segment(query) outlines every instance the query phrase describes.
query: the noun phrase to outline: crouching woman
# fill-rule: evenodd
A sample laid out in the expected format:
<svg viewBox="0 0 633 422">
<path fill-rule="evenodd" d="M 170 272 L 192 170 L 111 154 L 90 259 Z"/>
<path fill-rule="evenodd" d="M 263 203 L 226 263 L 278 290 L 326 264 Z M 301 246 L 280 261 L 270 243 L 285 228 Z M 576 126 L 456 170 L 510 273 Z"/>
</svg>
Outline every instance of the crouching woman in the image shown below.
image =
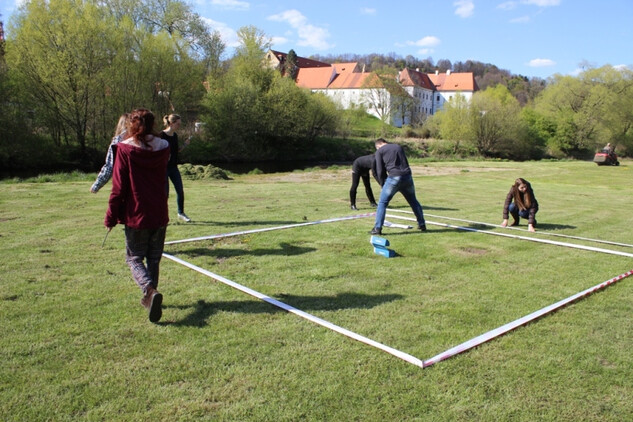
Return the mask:
<svg viewBox="0 0 633 422">
<path fill-rule="evenodd" d="M 104 223 L 108 231 L 119 223 L 125 224 L 126 250 L 126 261 L 130 268 L 133 278 L 143 293 L 141 304 L 148 310 L 150 322 L 158 322 L 162 315 L 162 296 L 157 290 L 159 275 L 159 266 L 162 255 L 168 219 L 167 194 L 165 187 L 167 164 L 170 155 L 169 142 L 154 135 L 154 115 L 148 109 L 137 109 L 130 114 L 126 139 L 116 145 L 116 158 L 113 170 L 112 189 Z"/>
<path fill-rule="evenodd" d="M 503 220 L 500 226 L 505 227 L 508 225 L 508 218 L 511 214 L 514 220 L 511 226 L 518 226 L 521 217 L 528 220 L 528 231 L 535 232 L 536 221 L 535 216 L 538 211 L 538 203 L 535 197 L 530 183 L 526 180 L 522 178 L 517 178 L 510 190 L 505 201 L 503 211 Z"/>
</svg>

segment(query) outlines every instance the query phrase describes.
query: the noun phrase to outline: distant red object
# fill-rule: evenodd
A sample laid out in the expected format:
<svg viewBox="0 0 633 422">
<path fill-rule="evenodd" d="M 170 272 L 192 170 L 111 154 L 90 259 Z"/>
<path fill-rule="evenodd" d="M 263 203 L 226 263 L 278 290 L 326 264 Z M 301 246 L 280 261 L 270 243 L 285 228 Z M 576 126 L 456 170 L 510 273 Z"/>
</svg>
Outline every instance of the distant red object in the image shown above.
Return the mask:
<svg viewBox="0 0 633 422">
<path fill-rule="evenodd" d="M 620 164 L 618 160 L 617 154 L 607 149 L 603 149 L 602 151 L 596 153 L 593 160 L 598 166 L 605 165 L 613 165 L 617 166 Z"/>
</svg>

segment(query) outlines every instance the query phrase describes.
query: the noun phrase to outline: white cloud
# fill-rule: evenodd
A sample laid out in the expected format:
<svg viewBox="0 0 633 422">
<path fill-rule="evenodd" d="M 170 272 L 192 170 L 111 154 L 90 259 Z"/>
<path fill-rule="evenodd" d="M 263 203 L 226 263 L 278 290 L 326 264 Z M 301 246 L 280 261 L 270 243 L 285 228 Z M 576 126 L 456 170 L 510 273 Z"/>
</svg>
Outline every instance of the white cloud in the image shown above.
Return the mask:
<svg viewBox="0 0 633 422">
<path fill-rule="evenodd" d="M 441 43 L 440 39 L 434 36 L 426 36 L 417 41 L 407 41 L 407 45 L 412 45 L 420 47 L 434 47 L 440 44 Z"/>
<path fill-rule="evenodd" d="M 504 10 L 511 10 L 515 9 L 518 5 L 517 1 L 508 1 L 498 5 L 497 8 Z"/>
<path fill-rule="evenodd" d="M 226 24 L 221 22 L 214 21 L 210 19 L 202 17 L 201 19 L 212 29 L 218 31 L 224 43 L 229 47 L 239 47 L 239 39 L 237 35 L 236 31 L 231 28 Z"/>
<path fill-rule="evenodd" d="M 496 8 L 507 11 L 513 10 L 522 5 L 544 7 L 556 6 L 560 5 L 561 0 L 510 0 L 499 4 Z"/>
<path fill-rule="evenodd" d="M 441 43 L 440 39 L 434 36 L 427 36 L 415 41 L 407 41 L 406 44 L 418 47 L 422 47 L 417 51 L 418 54 L 425 55 L 429 55 L 435 52 L 434 47 Z"/>
<path fill-rule="evenodd" d="M 375 15 L 376 13 L 376 9 L 372 8 L 361 8 L 361 14 L 371 15 Z"/>
<path fill-rule="evenodd" d="M 216 6 L 222 8 L 236 10 L 249 10 L 250 6 L 250 3 L 242 1 L 236 0 L 211 0 L 211 5 Z"/>
<path fill-rule="evenodd" d="M 524 16 L 516 18 L 510 20 L 510 23 L 527 23 L 531 21 L 531 20 L 530 16 Z"/>
<path fill-rule="evenodd" d="M 292 10 L 288 10 L 283 12 L 279 14 L 269 16 L 267 19 L 272 21 L 283 22 L 288 23 L 291 27 L 296 28 L 299 26 L 303 25 L 307 22 L 307 18 L 303 15 L 298 10 L 294 9 Z"/>
<path fill-rule="evenodd" d="M 524 4 L 533 5 L 541 7 L 545 7 L 556 6 L 560 5 L 561 0 L 522 0 L 521 2 Z"/>
<path fill-rule="evenodd" d="M 458 0 L 453 3 L 454 6 L 456 6 L 455 14 L 463 18 L 466 18 L 472 16 L 474 12 L 474 4 L 472 0 Z"/>
<path fill-rule="evenodd" d="M 266 19 L 279 22 L 285 22 L 297 31 L 298 40 L 297 45 L 302 46 L 312 47 L 320 50 L 324 50 L 333 47 L 325 40 L 330 37 L 328 29 L 319 27 L 309 24 L 307 18 L 297 10 L 294 9 L 285 11 L 279 14 L 273 15 Z"/>
<path fill-rule="evenodd" d="M 624 64 L 619 64 L 621 65 L 617 65 L 611 66 L 616 70 L 620 71 L 629 70 L 633 70 L 632 67 L 628 66 Z"/>
<path fill-rule="evenodd" d="M 290 41 L 287 38 L 283 37 L 273 37 L 272 36 L 271 41 L 272 46 L 277 46 L 285 44 L 286 44 Z"/>
<path fill-rule="evenodd" d="M 547 67 L 557 65 L 555 64 L 557 63 L 552 60 L 548 59 L 537 58 L 529 61 L 528 66 L 533 67 Z"/>
</svg>

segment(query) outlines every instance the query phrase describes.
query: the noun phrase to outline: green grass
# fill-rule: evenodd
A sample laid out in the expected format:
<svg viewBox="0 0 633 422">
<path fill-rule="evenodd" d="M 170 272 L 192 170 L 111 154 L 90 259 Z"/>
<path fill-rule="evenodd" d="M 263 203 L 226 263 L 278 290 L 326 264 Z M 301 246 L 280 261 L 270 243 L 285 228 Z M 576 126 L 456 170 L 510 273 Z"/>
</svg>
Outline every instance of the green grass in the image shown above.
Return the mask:
<svg viewBox="0 0 633 422">
<path fill-rule="evenodd" d="M 0 411 L 4 421 L 56 420 L 373 421 L 542 421 L 620 421 L 633 419 L 633 366 L 631 316 L 633 309 L 633 277 L 489 343 L 425 369 L 290 314 L 166 259 L 162 261 L 159 290 L 165 295 L 163 318 L 159 324 L 149 323 L 124 258 L 124 231 L 116 227 L 101 249 L 109 185 L 96 195 L 88 193 L 92 180 L 58 178 L 48 183 L 0 182 Z M 608 169 L 588 162 L 459 162 L 416 163 L 414 170 L 417 191 L 429 220 L 428 233 L 386 228 L 384 232 L 398 256 L 389 260 L 374 254 L 368 242 L 372 219 L 361 219 L 167 246 L 166 252 L 357 333 L 425 360 L 462 342 L 632 269 L 631 258 L 449 229 L 431 222 L 455 223 L 430 216 L 435 215 L 499 224 L 504 197 L 516 176 L 531 181 L 540 204 L 538 231 L 631 243 L 632 161 Z M 194 221 L 186 225 L 175 220 L 175 196 L 170 197 L 171 219 L 167 241 L 353 215 L 348 208 L 349 168 L 289 173 L 233 176 L 233 180 L 185 180 L 186 212 Z M 551 239 L 633 253 L 633 249 L 558 238 Z M 359 212 L 372 212 L 361 189 L 358 194 Z M 409 209 L 400 195 L 392 203 L 393 208 Z"/>
</svg>

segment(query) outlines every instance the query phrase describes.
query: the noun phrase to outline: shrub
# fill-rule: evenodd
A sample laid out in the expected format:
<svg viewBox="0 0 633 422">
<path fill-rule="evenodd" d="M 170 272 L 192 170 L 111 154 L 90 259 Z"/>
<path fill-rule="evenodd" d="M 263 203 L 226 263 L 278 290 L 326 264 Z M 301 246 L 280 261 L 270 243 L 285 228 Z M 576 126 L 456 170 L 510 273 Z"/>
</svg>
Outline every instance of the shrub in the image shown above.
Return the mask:
<svg viewBox="0 0 633 422">
<path fill-rule="evenodd" d="M 183 178 L 191 180 L 214 179 L 228 180 L 232 180 L 228 173 L 224 170 L 220 168 L 210 165 L 203 166 L 186 163 L 179 165 L 179 169 Z"/>
</svg>

